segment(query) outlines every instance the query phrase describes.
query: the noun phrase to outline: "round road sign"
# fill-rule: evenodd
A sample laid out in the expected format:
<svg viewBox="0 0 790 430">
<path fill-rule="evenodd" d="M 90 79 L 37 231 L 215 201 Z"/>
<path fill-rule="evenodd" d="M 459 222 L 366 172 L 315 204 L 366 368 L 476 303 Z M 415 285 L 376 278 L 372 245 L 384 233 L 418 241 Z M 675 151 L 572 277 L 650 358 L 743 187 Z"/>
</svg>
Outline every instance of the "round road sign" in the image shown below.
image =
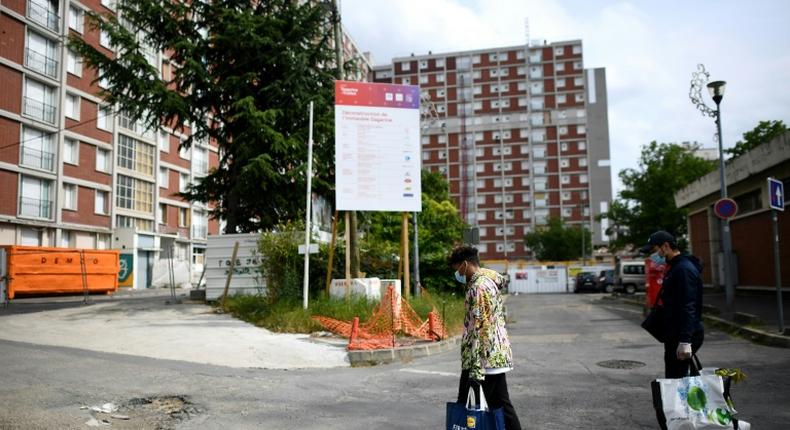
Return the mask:
<svg viewBox="0 0 790 430">
<path fill-rule="evenodd" d="M 714 206 L 714 211 L 717 216 L 722 219 L 729 219 L 735 217 L 738 211 L 738 207 L 737 203 L 733 200 L 729 198 L 725 198 L 717 201 Z"/>
</svg>

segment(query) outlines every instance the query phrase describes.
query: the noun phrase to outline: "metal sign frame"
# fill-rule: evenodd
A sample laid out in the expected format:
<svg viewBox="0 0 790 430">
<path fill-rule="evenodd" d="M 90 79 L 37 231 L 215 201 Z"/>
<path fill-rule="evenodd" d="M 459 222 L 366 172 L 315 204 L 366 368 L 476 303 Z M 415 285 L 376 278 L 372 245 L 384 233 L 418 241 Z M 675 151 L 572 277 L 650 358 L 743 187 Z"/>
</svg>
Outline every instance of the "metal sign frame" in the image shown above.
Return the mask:
<svg viewBox="0 0 790 430">
<path fill-rule="evenodd" d="M 769 208 L 780 211 L 784 211 L 785 199 L 784 188 L 784 184 L 782 181 L 772 178 L 767 178 L 768 187 L 769 203 Z M 775 202 L 774 197 L 777 197 Z"/>
</svg>

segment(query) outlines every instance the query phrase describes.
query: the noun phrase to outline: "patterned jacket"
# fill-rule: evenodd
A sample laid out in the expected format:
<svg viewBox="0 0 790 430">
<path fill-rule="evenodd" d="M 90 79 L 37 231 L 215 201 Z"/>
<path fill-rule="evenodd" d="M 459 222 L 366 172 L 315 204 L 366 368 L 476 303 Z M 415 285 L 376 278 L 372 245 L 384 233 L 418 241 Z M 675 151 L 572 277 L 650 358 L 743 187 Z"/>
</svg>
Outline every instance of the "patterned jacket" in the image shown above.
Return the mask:
<svg viewBox="0 0 790 430">
<path fill-rule="evenodd" d="M 488 271 L 479 271 L 472 276 L 467 285 L 465 304 L 466 313 L 464 321 L 464 330 L 461 347 L 462 361 L 462 370 L 469 370 L 469 378 L 476 380 L 484 380 L 485 369 L 513 367 L 512 351 L 505 326 L 505 318 L 503 306 L 497 283 L 489 275 Z"/>
</svg>

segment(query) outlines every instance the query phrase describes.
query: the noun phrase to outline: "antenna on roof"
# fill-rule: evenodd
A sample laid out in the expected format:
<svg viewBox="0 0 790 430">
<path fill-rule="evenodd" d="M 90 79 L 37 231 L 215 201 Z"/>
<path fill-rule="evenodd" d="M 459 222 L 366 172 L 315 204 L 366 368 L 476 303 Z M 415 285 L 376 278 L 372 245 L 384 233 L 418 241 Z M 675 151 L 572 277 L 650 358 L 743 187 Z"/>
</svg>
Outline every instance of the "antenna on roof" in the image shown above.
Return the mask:
<svg viewBox="0 0 790 430">
<path fill-rule="evenodd" d="M 525 38 L 526 44 L 529 48 L 530 44 L 530 33 L 529 18 L 525 16 L 524 20 L 524 24 Z"/>
</svg>

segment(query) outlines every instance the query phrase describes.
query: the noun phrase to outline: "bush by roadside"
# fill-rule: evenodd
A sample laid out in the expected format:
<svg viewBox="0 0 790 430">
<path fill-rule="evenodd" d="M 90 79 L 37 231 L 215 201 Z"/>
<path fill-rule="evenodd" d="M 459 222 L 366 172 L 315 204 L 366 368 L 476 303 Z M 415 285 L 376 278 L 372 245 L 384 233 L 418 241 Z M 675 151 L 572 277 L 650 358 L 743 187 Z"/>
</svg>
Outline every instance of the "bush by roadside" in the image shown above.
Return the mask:
<svg viewBox="0 0 790 430">
<path fill-rule="evenodd" d="M 309 308 L 303 310 L 301 300 L 283 299 L 273 302 L 260 295 L 237 295 L 228 297 L 225 310 L 240 319 L 275 332 L 290 333 L 310 333 L 323 330 L 322 326 L 311 319 L 312 316 L 324 316 L 349 322 L 358 316 L 362 324 L 368 320 L 379 303 L 360 297 L 352 297 L 347 300 L 330 298 L 323 296 L 311 300 Z M 458 294 L 434 293 L 428 298 L 422 296 L 409 299 L 409 303 L 421 319 L 427 319 L 428 312 L 435 306 L 440 315 L 444 315 L 450 335 L 460 334 L 462 328 L 464 309 L 463 296 Z"/>
</svg>

